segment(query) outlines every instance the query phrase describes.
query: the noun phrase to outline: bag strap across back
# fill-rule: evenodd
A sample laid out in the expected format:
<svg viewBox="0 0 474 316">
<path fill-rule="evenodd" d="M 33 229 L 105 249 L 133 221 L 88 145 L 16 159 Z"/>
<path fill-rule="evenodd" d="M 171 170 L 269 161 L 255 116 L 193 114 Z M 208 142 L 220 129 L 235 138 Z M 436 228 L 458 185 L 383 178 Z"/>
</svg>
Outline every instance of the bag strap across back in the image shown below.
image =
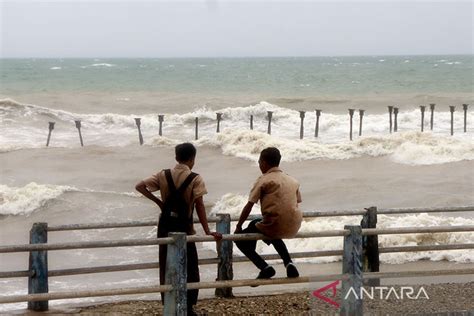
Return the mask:
<svg viewBox="0 0 474 316">
<path fill-rule="evenodd" d="M 193 180 L 199 174 L 192 172 L 190 173 L 185 180 L 177 190 L 176 187 L 172 178 L 171 171 L 170 169 L 165 169 L 165 174 L 170 192 L 171 193 L 173 193 L 177 191 L 177 193 L 182 194 Z"/>
</svg>

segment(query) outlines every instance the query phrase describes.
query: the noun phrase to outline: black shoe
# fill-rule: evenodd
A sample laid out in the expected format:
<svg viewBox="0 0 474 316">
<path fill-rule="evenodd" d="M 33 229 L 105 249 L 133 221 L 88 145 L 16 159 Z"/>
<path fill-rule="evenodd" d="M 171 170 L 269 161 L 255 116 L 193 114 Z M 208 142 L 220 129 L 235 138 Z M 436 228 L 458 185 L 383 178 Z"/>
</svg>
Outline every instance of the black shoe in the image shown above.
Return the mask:
<svg viewBox="0 0 474 316">
<path fill-rule="evenodd" d="M 291 278 L 295 278 L 299 277 L 299 273 L 297 269 L 293 263 L 291 262 L 286 266 L 287 276 L 287 277 Z"/>
<path fill-rule="evenodd" d="M 187 311 L 187 316 L 196 316 L 198 315 L 194 310 L 192 307 L 190 308 L 188 308 Z"/>
<path fill-rule="evenodd" d="M 256 279 L 269 279 L 275 275 L 276 273 L 276 272 L 273 267 L 269 266 L 267 266 L 267 267 L 262 270 L 261 270 Z M 256 287 L 259 285 L 253 285 L 250 287 Z"/>
</svg>

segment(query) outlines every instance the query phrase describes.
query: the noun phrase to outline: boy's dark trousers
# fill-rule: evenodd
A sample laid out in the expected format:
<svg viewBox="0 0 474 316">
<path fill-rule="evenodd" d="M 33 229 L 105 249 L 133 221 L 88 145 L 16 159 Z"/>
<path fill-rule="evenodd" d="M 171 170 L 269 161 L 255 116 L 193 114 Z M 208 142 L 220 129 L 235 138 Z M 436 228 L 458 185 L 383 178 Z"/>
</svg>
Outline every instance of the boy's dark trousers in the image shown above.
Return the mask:
<svg viewBox="0 0 474 316">
<path fill-rule="evenodd" d="M 260 255 L 256 253 L 256 246 L 257 240 L 247 240 L 243 241 L 235 241 L 235 243 L 240 250 L 262 271 L 268 265 L 264 259 Z M 272 244 L 280 256 L 283 260 L 285 266 L 292 261 L 289 254 L 286 246 L 284 242 L 280 239 L 275 239 L 271 240 L 262 240 L 268 245 Z M 256 224 L 262 219 L 256 219 L 251 221 L 247 227 L 239 233 L 263 233 L 257 229 Z"/>
<path fill-rule="evenodd" d="M 187 247 L 186 251 L 187 257 L 187 282 L 199 282 L 200 278 L 198 262 L 198 256 L 196 246 L 194 242 L 187 242 Z M 159 251 L 160 283 L 161 285 L 165 284 L 166 261 L 167 253 L 167 245 L 159 245 Z M 161 218 L 158 224 L 158 238 L 167 237 L 169 232 L 181 231 L 181 229 L 173 227 L 175 225 Z M 198 294 L 199 290 L 187 290 L 187 303 L 188 309 L 197 304 Z M 164 294 L 162 291 L 161 296 L 162 300 L 162 304 L 164 304 Z"/>
</svg>

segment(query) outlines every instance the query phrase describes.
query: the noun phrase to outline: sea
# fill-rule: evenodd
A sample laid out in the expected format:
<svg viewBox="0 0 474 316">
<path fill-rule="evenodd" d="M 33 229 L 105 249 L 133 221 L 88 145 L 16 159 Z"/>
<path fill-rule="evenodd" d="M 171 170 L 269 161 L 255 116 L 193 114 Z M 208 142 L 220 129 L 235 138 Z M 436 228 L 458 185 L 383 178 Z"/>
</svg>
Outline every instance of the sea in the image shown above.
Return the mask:
<svg viewBox="0 0 474 316">
<path fill-rule="evenodd" d="M 270 146 L 278 147 L 282 154 L 282 169 L 300 182 L 303 201 L 301 211 L 361 210 L 372 205 L 380 209 L 474 206 L 474 168 L 473 55 L 443 56 L 374 56 L 340 57 L 128 59 L 108 58 L 72 59 L 0 59 L 0 245 L 28 244 L 31 224 L 44 221 L 51 225 L 157 220 L 158 208 L 134 191 L 135 183 L 163 169 L 174 167 L 174 145 L 188 141 L 194 143 L 198 151 L 194 170 L 203 176 L 208 190 L 205 200 L 207 214 L 227 213 L 238 215 L 245 204 L 251 186 L 260 174 L 257 163 L 260 150 Z M 149 246 L 48 252 L 50 270 L 158 261 L 157 247 Z M 157 284 L 158 274 L 153 270 L 50 278 L 50 291 L 116 288 Z M 473 213 L 420 213 L 411 215 L 379 216 L 377 227 L 414 227 L 448 225 L 474 225 Z M 156 227 L 50 232 L 47 242 L 86 241 L 156 237 Z M 443 251 L 381 254 L 382 265 L 429 261 L 468 265 L 474 263 L 474 250 L 449 250 Z M 380 235 L 381 246 L 474 243 L 474 233 Z M 342 249 L 342 238 L 332 237 L 287 240 L 289 252 Z M 306 219 L 300 231 L 341 229 L 346 225 L 360 223 L 360 216 Z M 0 254 L 0 271 L 28 270 L 28 253 Z M 0 295 L 27 294 L 27 278 L 0 279 Z M 299 264 L 309 263 L 319 265 L 340 261 L 340 257 L 296 259 Z M 214 243 L 198 244 L 201 259 L 216 256 Z M 216 278 L 214 268 L 201 269 L 201 279 L 210 281 Z M 25 308 L 25 303 L 0 305 L 0 312 Z M 388 106 L 398 108 L 397 128 L 394 132 L 395 115 L 390 119 Z M 258 243 L 260 253 L 273 253 L 273 249 Z M 81 121 L 82 147 L 75 121 Z M 100 298 L 75 300 L 80 303 L 106 300 Z M 223 115 L 217 132 L 217 112 Z M 320 110 L 316 137 L 316 110 Z M 158 115 L 163 115 L 161 136 Z M 136 119 L 140 119 L 141 145 Z M 420 106 L 426 107 L 423 119 Z M 252 213 L 259 214 L 258 204 Z M 435 104 L 432 115 L 429 104 Z M 354 109 L 352 119 L 348 109 Z M 50 304 L 69 304 L 59 301 Z"/>
</svg>

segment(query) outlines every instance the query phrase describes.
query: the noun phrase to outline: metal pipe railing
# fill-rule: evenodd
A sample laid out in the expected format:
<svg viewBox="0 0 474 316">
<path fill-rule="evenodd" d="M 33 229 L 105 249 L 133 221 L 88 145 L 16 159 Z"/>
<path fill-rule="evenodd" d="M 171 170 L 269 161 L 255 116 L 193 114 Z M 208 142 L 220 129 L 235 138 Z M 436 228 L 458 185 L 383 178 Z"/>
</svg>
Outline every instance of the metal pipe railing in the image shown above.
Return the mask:
<svg viewBox="0 0 474 316">
<path fill-rule="evenodd" d="M 149 263 L 103 266 L 70 269 L 52 270 L 48 272 L 49 277 L 85 274 L 100 273 L 126 271 L 134 270 L 159 269 L 159 262 L 151 262 Z M 444 244 L 442 245 L 424 245 L 410 246 L 388 247 L 379 247 L 379 253 L 413 252 L 451 250 L 474 249 L 474 244 Z M 327 250 L 325 251 L 299 252 L 290 254 L 293 259 L 302 258 L 308 258 L 332 256 L 343 256 L 343 250 Z M 16 271 L 0 272 L 0 278 L 29 277 L 29 270 L 24 270 L 22 271 Z M 199 259 L 199 265 L 216 264 L 221 260 L 217 258 L 207 258 Z M 266 260 L 276 260 L 281 258 L 278 254 L 269 254 L 260 256 Z M 232 260 L 235 263 L 244 262 L 248 262 L 248 258 L 243 256 L 234 256 Z"/>
<path fill-rule="evenodd" d="M 134 221 L 128 222 L 106 223 L 80 224 L 54 225 L 48 227 L 48 232 L 59 231 L 79 230 L 94 229 L 106 229 L 117 228 L 136 227 L 157 226 L 157 220 L 153 221 Z M 460 206 L 462 207 L 436 208 L 400 208 L 380 209 L 376 212 L 380 215 L 411 214 L 416 213 L 462 212 L 474 212 L 474 206 Z M 311 211 L 303 212 L 303 218 L 322 217 L 354 216 L 362 215 L 366 214 L 366 210 L 338 210 L 334 211 Z M 217 216 L 208 216 L 208 222 L 213 223 L 217 222 L 220 218 Z M 253 220 L 262 216 L 257 215 L 250 215 L 247 220 Z M 239 216 L 231 216 L 231 221 L 239 221 Z M 194 219 L 194 223 L 199 223 L 199 219 Z"/>
<path fill-rule="evenodd" d="M 34 244 L 18 245 L 0 246 L 0 253 L 39 251 L 77 249 L 116 247 L 144 246 L 148 246 L 164 244 L 168 244 L 172 242 L 171 238 L 168 237 L 164 238 L 155 238 L 124 240 L 94 241 L 92 242 L 76 242 L 49 244 Z M 368 236 L 373 235 L 399 234 L 418 233 L 434 233 L 457 232 L 469 232 L 474 231 L 474 225 L 465 225 L 461 226 L 448 226 L 426 227 L 412 227 L 390 228 L 362 229 L 362 235 Z M 347 236 L 350 232 L 347 230 L 328 230 L 326 231 L 298 233 L 294 238 L 313 238 L 330 237 Z M 222 236 L 222 240 L 230 240 L 234 241 L 247 240 L 267 240 L 272 238 L 259 234 L 255 234 L 226 234 Z M 187 242 L 214 242 L 215 240 L 213 236 L 187 236 Z"/>
</svg>

